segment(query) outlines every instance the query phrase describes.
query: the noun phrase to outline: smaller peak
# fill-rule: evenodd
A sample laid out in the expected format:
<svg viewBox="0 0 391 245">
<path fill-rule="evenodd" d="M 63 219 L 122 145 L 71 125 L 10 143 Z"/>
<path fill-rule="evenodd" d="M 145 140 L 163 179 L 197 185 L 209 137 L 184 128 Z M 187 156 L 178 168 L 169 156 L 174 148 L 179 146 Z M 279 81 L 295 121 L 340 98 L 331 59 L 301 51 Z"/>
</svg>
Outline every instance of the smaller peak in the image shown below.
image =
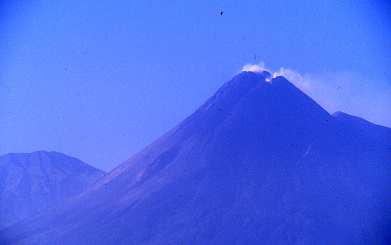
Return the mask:
<svg viewBox="0 0 391 245">
<path fill-rule="evenodd" d="M 331 115 L 335 117 L 336 118 L 341 121 L 353 123 L 358 124 L 356 123 L 363 124 L 374 124 L 360 117 L 348 114 L 344 112 L 340 111 L 337 111 L 331 114 Z"/>
<path fill-rule="evenodd" d="M 261 73 L 263 73 L 263 75 L 269 77 L 267 78 L 271 77 L 271 73 L 265 70 Z"/>
<path fill-rule="evenodd" d="M 331 114 L 331 115 L 337 118 L 343 116 L 347 114 L 341 111 L 337 111 Z"/>
</svg>

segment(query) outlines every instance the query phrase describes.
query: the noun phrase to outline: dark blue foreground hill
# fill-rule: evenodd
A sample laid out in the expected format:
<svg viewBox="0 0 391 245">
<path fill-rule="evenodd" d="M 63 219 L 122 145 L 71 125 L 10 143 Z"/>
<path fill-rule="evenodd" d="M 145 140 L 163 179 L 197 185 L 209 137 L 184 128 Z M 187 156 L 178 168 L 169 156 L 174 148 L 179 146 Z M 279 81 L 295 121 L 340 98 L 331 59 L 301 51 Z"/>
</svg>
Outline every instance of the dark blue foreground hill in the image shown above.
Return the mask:
<svg viewBox="0 0 391 245">
<path fill-rule="evenodd" d="M 357 121 L 332 116 L 283 77 L 270 78 L 270 73 L 241 72 L 225 85 L 193 114 L 176 127 L 112 171 L 94 185 L 70 199 L 64 204 L 30 220 L 23 221 L 0 232 L 2 244 L 336 244 L 387 244 L 391 221 L 390 208 L 391 146 L 389 141 L 358 130 Z M 369 133 L 381 131 L 381 135 L 391 136 L 391 130 L 365 122 Z"/>
<path fill-rule="evenodd" d="M 0 227 L 4 227 L 14 222 L 30 216 L 42 210 L 62 201 L 81 190 L 104 175 L 105 173 L 75 158 L 56 152 L 37 151 L 32 153 L 12 153 L 0 156 Z"/>
</svg>

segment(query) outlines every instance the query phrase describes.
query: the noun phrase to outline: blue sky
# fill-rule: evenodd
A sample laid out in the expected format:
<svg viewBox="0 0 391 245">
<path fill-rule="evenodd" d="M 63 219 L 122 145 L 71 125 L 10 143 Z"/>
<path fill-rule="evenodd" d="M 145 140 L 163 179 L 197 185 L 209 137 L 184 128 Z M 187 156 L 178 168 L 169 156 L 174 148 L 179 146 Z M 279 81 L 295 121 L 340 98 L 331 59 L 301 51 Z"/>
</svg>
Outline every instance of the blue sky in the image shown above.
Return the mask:
<svg viewBox="0 0 391 245">
<path fill-rule="evenodd" d="M 12 152 L 30 152 L 38 150 L 58 151 L 75 157 L 104 170 L 110 170 L 156 139 L 192 113 L 224 83 L 229 80 L 247 64 L 258 64 L 273 72 L 285 75 L 330 112 L 339 110 L 359 116 L 376 123 L 391 127 L 391 27 L 390 4 L 385 1 L 242 1 L 88 1 L 31 1 L 3 1 L 0 5 L 0 155 Z"/>
</svg>

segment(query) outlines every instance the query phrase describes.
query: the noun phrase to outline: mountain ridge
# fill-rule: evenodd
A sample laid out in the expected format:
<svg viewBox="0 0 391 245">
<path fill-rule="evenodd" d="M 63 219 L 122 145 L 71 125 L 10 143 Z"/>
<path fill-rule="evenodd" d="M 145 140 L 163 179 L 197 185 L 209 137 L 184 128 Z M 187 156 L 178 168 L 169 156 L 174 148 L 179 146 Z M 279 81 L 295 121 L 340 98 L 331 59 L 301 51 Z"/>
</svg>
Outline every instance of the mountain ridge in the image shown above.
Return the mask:
<svg viewBox="0 0 391 245">
<path fill-rule="evenodd" d="M 391 216 L 385 213 L 391 197 L 388 193 L 391 161 L 391 153 L 382 148 L 385 144 L 367 134 L 358 134 L 355 128 L 331 115 L 283 77 L 272 78 L 266 73 L 242 72 L 225 84 L 195 112 L 177 126 L 103 177 L 99 181 L 65 203 L 27 222 L 21 222 L 0 232 L 0 241 L 6 244 L 19 244 L 26 242 L 33 244 L 100 244 L 272 244 L 360 244 L 365 243 L 380 244 L 387 240 L 387 222 L 391 221 Z"/>
<path fill-rule="evenodd" d="M 76 193 L 86 186 L 104 175 L 104 172 L 93 167 L 77 159 L 58 152 L 37 151 L 30 153 L 10 153 L 0 156 L 0 190 L 2 203 L 0 205 L 1 214 L 0 222 L 0 226 L 4 227 L 23 218 L 30 216 L 63 200 Z"/>
</svg>

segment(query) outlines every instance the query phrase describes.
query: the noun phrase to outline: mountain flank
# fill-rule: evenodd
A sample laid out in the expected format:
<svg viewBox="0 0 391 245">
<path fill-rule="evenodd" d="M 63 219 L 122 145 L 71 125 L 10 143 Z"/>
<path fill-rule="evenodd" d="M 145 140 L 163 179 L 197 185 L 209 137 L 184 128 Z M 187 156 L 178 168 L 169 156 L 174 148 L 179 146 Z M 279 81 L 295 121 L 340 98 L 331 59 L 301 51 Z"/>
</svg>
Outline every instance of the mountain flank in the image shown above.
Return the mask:
<svg viewBox="0 0 391 245">
<path fill-rule="evenodd" d="M 37 151 L 32 153 L 12 153 L 0 156 L 0 227 L 4 227 L 24 218 L 28 217 L 44 209 L 52 206 L 75 194 L 104 175 L 105 173 L 75 158 L 56 152 Z"/>
<path fill-rule="evenodd" d="M 388 140 L 378 136 L 390 130 L 348 115 L 341 114 L 332 116 L 313 100 L 280 75 L 272 79 L 269 72 L 242 72 L 226 83 L 196 111 L 177 126 L 90 186 L 60 205 L 32 218 L 21 221 L 0 231 L 0 243 L 5 244 L 156 244 L 362 244 L 390 244 L 391 204 L 390 181 L 391 173 L 391 146 Z"/>
</svg>

